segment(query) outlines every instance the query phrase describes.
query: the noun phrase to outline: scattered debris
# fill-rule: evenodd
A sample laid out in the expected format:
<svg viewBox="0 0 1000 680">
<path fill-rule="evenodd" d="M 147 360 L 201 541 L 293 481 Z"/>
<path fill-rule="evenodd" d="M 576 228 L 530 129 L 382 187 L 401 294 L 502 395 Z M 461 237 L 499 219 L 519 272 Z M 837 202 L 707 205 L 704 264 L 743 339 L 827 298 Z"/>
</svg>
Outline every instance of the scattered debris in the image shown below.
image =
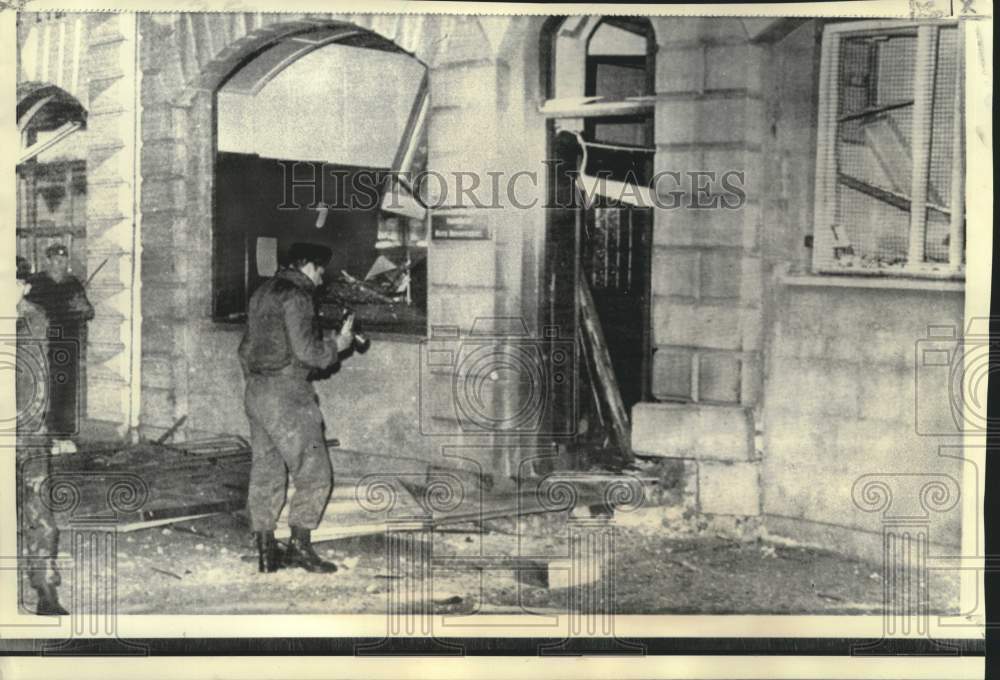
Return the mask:
<svg viewBox="0 0 1000 680">
<path fill-rule="evenodd" d="M 841 597 L 834 595 L 817 591 L 815 594 L 821 598 L 833 601 L 842 602 L 845 600 Z"/>
<path fill-rule="evenodd" d="M 804 557 L 799 557 L 794 553 L 786 549 L 784 549 L 779 552 L 776 552 L 777 557 L 787 560 L 803 563 L 809 563 L 812 561 L 808 556 Z"/>
<path fill-rule="evenodd" d="M 685 560 L 681 559 L 674 559 L 666 558 L 665 562 L 666 561 L 678 565 L 685 569 L 694 573 L 701 573 L 702 570 L 698 567 Z"/>
<path fill-rule="evenodd" d="M 357 556 L 351 556 L 343 559 L 343 566 L 350 570 L 352 570 L 356 568 L 361 558 Z"/>
<path fill-rule="evenodd" d="M 381 592 L 380 587 L 376 584 L 371 584 L 365 589 L 367 593 L 372 594 L 376 594 Z"/>
<path fill-rule="evenodd" d="M 183 580 L 183 577 L 173 572 L 155 567 L 150 567 L 153 571 L 161 574 L 169 576 L 178 580 Z"/>
<path fill-rule="evenodd" d="M 436 605 L 455 605 L 463 603 L 464 599 L 458 595 L 452 595 L 434 599 L 433 602 Z"/>
<path fill-rule="evenodd" d="M 206 538 L 215 538 L 213 534 L 204 532 L 187 525 L 178 525 L 174 525 L 174 530 Z M 165 529 L 163 533 L 169 533 L 169 529 Z"/>
</svg>

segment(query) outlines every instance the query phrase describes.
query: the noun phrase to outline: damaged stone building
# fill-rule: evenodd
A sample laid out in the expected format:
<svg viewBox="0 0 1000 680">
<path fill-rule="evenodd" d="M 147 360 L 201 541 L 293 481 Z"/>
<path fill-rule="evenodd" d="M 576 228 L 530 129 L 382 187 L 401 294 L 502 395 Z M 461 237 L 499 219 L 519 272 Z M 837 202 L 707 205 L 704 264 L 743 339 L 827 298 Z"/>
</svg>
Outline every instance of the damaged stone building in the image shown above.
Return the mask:
<svg viewBox="0 0 1000 680">
<path fill-rule="evenodd" d="M 184 417 L 178 439 L 247 433 L 237 355 L 249 293 L 274 270 L 291 240 L 314 240 L 334 248 L 331 267 L 373 342 L 317 387 L 330 436 L 392 472 L 392 456 L 472 471 L 496 489 L 523 475 L 614 466 L 619 448 L 669 471 L 697 513 L 754 518 L 766 532 L 871 558 L 881 555 L 883 516 L 874 489 L 892 479 L 917 480 L 893 499 L 926 515 L 933 549 L 948 553 L 960 547 L 962 503 L 925 506 L 922 488 L 934 483 L 956 499 L 968 464 L 940 448 L 958 433 L 948 361 L 924 361 L 921 343 L 953 344 L 964 326 L 964 185 L 960 30 L 956 23 L 756 18 L 677 18 L 221 13 L 28 13 L 18 17 L 18 252 L 37 266 L 48 243 L 65 242 L 96 310 L 86 344 L 80 438 L 157 437 Z M 581 152 L 612 173 L 633 171 L 622 187 L 650 200 L 559 201 L 575 186 L 554 160 L 588 174 Z M 390 179 L 375 182 L 376 201 L 334 206 L 335 179 L 370 171 L 437 174 L 447 183 L 416 188 Z M 455 176 L 483 179 L 465 198 L 484 196 L 491 172 L 507 181 L 520 172 L 524 197 L 500 190 L 482 201 L 456 201 Z M 612 362 L 582 350 L 579 337 L 597 333 Z M 468 388 L 464 372 L 485 368 L 486 382 Z"/>
</svg>

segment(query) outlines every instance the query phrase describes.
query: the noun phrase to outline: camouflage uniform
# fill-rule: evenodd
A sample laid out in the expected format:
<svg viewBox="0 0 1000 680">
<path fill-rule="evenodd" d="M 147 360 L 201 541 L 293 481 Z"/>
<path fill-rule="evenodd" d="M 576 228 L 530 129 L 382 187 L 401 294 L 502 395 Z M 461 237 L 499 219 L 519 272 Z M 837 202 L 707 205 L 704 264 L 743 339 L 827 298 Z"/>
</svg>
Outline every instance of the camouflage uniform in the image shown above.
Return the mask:
<svg viewBox="0 0 1000 680">
<path fill-rule="evenodd" d="M 335 340 L 323 340 L 312 297 L 314 285 L 308 277 L 294 269 L 284 269 L 263 284 L 252 296 L 249 304 L 247 330 L 238 350 L 246 379 L 245 405 L 251 431 L 252 461 L 248 506 L 252 528 L 255 532 L 274 531 L 286 491 L 286 469 L 291 475 L 296 490 L 289 504 L 289 526 L 311 529 L 318 527 L 332 488 L 332 469 L 324 439 L 322 418 L 316 393 L 308 378 L 313 370 L 327 368 L 339 360 Z"/>
<path fill-rule="evenodd" d="M 47 319 L 43 309 L 26 300 L 22 300 L 17 304 L 16 421 L 17 497 L 19 547 L 22 555 L 21 569 L 28 572 L 32 587 L 39 588 L 46 584 L 56 586 L 60 584 L 61 579 L 56 567 L 59 534 L 51 508 L 42 501 L 41 486 L 48 474 L 49 444 L 45 423 L 46 419 L 48 378 L 47 361 Z"/>
</svg>

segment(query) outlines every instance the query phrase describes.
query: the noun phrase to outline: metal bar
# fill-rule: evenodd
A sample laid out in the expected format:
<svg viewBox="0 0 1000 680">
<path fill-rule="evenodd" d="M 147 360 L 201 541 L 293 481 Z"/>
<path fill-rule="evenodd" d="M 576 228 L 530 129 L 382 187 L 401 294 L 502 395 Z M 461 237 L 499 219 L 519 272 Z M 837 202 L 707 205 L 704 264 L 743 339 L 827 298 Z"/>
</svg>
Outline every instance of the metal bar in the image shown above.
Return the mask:
<svg viewBox="0 0 1000 680">
<path fill-rule="evenodd" d="M 876 199 L 887 203 L 901 210 L 908 212 L 913 211 L 910 199 L 895 192 L 872 185 L 860 179 L 845 173 L 838 173 L 837 178 L 838 182 L 852 189 Z M 946 206 L 925 202 L 925 207 L 947 216 L 952 214 L 952 210 Z"/>
<path fill-rule="evenodd" d="M 949 230 L 949 265 L 956 272 L 962 268 L 965 248 L 965 195 L 964 122 L 963 115 L 964 75 L 963 62 L 964 52 L 963 29 L 960 24 L 956 29 L 958 33 L 958 52 L 953 129 L 953 156 L 951 184 L 951 215 Z"/>
<path fill-rule="evenodd" d="M 609 253 L 610 241 L 610 219 L 607 211 L 602 209 L 603 221 L 604 243 L 604 258 L 603 265 L 602 286 L 605 288 L 609 287 L 609 279 L 610 257 Z"/>
<path fill-rule="evenodd" d="M 43 152 L 57 145 L 74 132 L 82 127 L 82 123 L 74 121 L 75 122 L 68 122 L 56 130 L 52 137 L 43 142 L 36 143 L 21 152 L 17 162 L 19 164 L 24 163 L 36 157 Z"/>
<path fill-rule="evenodd" d="M 597 102 L 590 104 L 582 104 L 574 102 L 566 104 L 551 101 L 540 108 L 540 113 L 547 118 L 577 118 L 621 116 L 652 112 L 654 108 L 654 102 L 648 101 Z"/>
<path fill-rule="evenodd" d="M 394 172 L 409 172 L 421 136 L 425 127 L 429 105 L 429 75 L 425 72 L 420 84 L 409 115 L 408 121 L 391 167 Z M 412 188 L 408 186 L 408 190 L 412 192 Z"/>
<path fill-rule="evenodd" d="M 628 217 L 628 246 L 627 269 L 627 277 L 626 286 L 628 291 L 630 292 L 632 287 L 632 269 L 634 258 L 634 236 L 633 215 L 633 211 L 630 207 L 627 211 Z"/>
<path fill-rule="evenodd" d="M 618 208 L 616 212 L 617 218 L 615 227 L 616 233 L 616 252 L 615 261 L 616 265 L 615 278 L 615 285 L 616 289 L 620 289 L 621 283 L 621 240 L 621 219 L 622 209 Z"/>
<path fill-rule="evenodd" d="M 655 154 L 658 150 L 654 147 L 645 147 L 624 145 L 593 142 L 588 141 L 584 144 L 589 147 L 627 152 L 632 153 L 642 153 Z"/>
<path fill-rule="evenodd" d="M 914 105 L 911 138 L 913 164 L 911 192 L 912 202 L 907 266 L 918 265 L 925 260 L 925 241 L 930 160 L 931 124 L 933 104 L 934 69 L 938 27 L 931 25 L 919 27 L 917 38 L 917 51 L 914 68 Z"/>
<path fill-rule="evenodd" d="M 914 104 L 914 100 L 905 100 L 882 105 L 878 105 L 866 108 L 860 111 L 854 112 L 840 116 L 837 120 L 838 123 L 848 122 L 854 120 L 865 117 L 874 116 L 904 107 L 911 106 Z"/>
</svg>

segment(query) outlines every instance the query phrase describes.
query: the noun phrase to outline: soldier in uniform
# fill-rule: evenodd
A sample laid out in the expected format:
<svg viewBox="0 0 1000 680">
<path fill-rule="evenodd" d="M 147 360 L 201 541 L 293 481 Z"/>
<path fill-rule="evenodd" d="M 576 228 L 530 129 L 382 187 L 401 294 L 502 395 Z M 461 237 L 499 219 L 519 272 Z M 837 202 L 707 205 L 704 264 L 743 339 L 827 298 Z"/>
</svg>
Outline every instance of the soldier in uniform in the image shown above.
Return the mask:
<svg viewBox="0 0 1000 680">
<path fill-rule="evenodd" d="M 51 508 L 43 502 L 41 487 L 48 473 L 48 440 L 46 430 L 46 413 L 48 386 L 47 340 L 48 324 L 45 311 L 24 298 L 30 291 L 30 266 L 24 258 L 17 257 L 17 280 L 19 292 L 17 305 L 16 392 L 16 421 L 17 499 L 19 544 L 22 571 L 28 571 L 30 584 L 38 593 L 37 615 L 64 615 L 69 613 L 59 603 L 57 588 L 61 581 L 56 565 L 59 534 Z"/>
<path fill-rule="evenodd" d="M 290 246 L 288 265 L 254 291 L 249 303 L 246 332 L 238 351 L 246 381 L 245 406 L 251 429 L 252 459 L 248 509 L 259 552 L 259 571 L 267 573 L 285 566 L 296 566 L 311 572 L 333 573 L 337 566 L 318 557 L 311 545 L 311 530 L 319 525 L 332 488 L 332 469 L 324 439 L 323 424 L 318 399 L 309 377 L 311 371 L 326 369 L 339 361 L 339 355 L 353 345 L 352 319 L 348 319 L 338 333 L 324 339 L 312 298 L 332 253 L 326 246 L 298 243 Z M 286 492 L 287 472 L 291 475 L 296 490 L 289 502 L 290 543 L 284 555 L 279 554 L 273 535 Z"/>
<path fill-rule="evenodd" d="M 32 278 L 30 301 L 42 307 L 48 317 L 50 325 L 60 338 L 59 349 L 51 346 L 49 354 L 49 393 L 50 405 L 47 424 L 53 438 L 56 453 L 71 453 L 77 450 L 71 438 L 77 431 L 77 420 L 80 361 L 84 354 L 86 322 L 94 318 L 94 311 L 79 280 L 69 272 L 69 254 L 65 245 L 55 244 L 46 249 L 46 269 Z M 75 343 L 75 351 L 65 352 L 68 343 Z"/>
</svg>

